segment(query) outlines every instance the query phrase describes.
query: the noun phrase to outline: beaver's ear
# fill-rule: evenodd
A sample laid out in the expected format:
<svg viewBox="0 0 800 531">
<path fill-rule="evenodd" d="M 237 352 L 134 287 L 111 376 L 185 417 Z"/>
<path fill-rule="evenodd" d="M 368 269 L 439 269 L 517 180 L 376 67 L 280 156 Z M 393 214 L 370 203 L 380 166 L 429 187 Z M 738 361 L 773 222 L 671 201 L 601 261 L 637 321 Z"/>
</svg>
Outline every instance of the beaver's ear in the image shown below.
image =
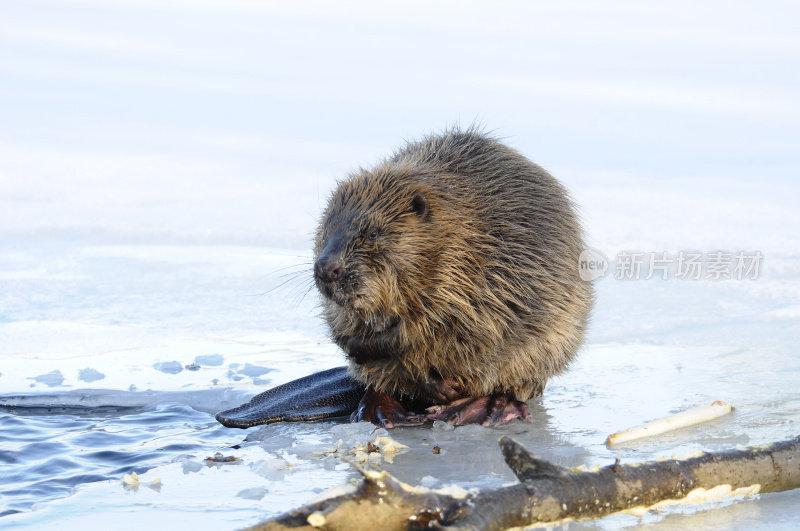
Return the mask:
<svg viewBox="0 0 800 531">
<path fill-rule="evenodd" d="M 416 215 L 422 219 L 427 219 L 429 216 L 429 207 L 427 199 L 423 194 L 418 192 L 413 197 L 411 203 L 411 209 Z"/>
</svg>

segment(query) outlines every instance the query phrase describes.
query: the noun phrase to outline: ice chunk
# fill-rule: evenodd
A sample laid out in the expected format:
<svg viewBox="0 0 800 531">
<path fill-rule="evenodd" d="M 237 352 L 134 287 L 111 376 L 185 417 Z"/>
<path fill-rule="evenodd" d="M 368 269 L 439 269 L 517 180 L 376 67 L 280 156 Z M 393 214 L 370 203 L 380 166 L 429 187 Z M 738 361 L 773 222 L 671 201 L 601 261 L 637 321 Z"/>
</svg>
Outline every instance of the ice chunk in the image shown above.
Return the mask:
<svg viewBox="0 0 800 531">
<path fill-rule="evenodd" d="M 238 371 L 238 373 L 255 378 L 270 372 L 272 372 L 276 369 L 246 363 L 244 367 Z"/>
<path fill-rule="evenodd" d="M 182 372 L 183 368 L 182 364 L 177 361 L 170 361 L 168 362 L 159 362 L 154 364 L 153 368 L 161 372 L 169 374 L 177 374 Z"/>
<path fill-rule="evenodd" d="M 64 380 L 62 373 L 58 370 L 54 370 L 49 373 L 30 378 L 34 380 L 39 383 L 43 383 L 49 387 L 53 387 L 58 386 L 62 384 Z"/>
<path fill-rule="evenodd" d="M 105 374 L 92 368 L 86 368 L 79 371 L 78 379 L 84 382 L 90 383 L 96 381 L 101 380 L 105 378 Z"/>
<path fill-rule="evenodd" d="M 209 366 L 219 366 L 223 364 L 224 358 L 221 354 L 210 354 L 208 355 L 200 355 L 195 357 L 195 364 Z"/>
<path fill-rule="evenodd" d="M 428 475 L 421 477 L 418 483 L 424 487 L 429 488 L 433 488 L 433 486 L 440 482 L 439 481 L 438 479 L 432 476 Z"/>
<path fill-rule="evenodd" d="M 203 465 L 199 462 L 190 460 L 182 461 L 182 470 L 184 474 L 196 473 L 203 469 Z"/>
<path fill-rule="evenodd" d="M 376 426 L 369 422 L 360 422 L 358 423 L 348 423 L 338 424 L 331 429 L 331 433 L 334 441 L 342 440 L 344 447 L 349 448 L 364 444 L 368 441 L 373 439 L 376 435 Z M 381 435 L 389 435 L 384 429 L 385 433 Z"/>
<path fill-rule="evenodd" d="M 454 425 L 444 421 L 438 420 L 434 420 L 432 428 L 435 431 L 451 431 L 455 429 Z"/>
<path fill-rule="evenodd" d="M 255 500 L 259 500 L 263 498 L 267 494 L 268 490 L 262 487 L 258 487 L 256 488 L 250 488 L 239 491 L 235 496 L 246 499 Z"/>
<path fill-rule="evenodd" d="M 270 480 L 277 481 L 282 481 L 286 473 L 290 466 L 288 462 L 280 458 L 268 458 L 251 464 L 250 467 L 255 473 Z"/>
</svg>

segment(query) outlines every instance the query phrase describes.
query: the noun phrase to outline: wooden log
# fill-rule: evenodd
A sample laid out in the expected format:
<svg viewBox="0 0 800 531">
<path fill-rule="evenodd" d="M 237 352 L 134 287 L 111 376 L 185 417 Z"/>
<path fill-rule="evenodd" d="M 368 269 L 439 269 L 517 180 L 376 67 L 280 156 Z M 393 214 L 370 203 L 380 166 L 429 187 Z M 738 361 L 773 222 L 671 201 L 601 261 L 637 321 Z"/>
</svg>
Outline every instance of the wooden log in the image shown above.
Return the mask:
<svg viewBox="0 0 800 531">
<path fill-rule="evenodd" d="M 420 529 L 430 525 L 458 529 L 497 530 L 562 520 L 599 518 L 618 511 L 652 507 L 658 504 L 689 502 L 701 495 L 718 497 L 746 495 L 800 488 L 800 437 L 767 445 L 702 454 L 684 459 L 673 459 L 623 465 L 618 462 L 595 471 L 574 471 L 538 458 L 510 438 L 504 437 L 498 441 L 506 461 L 521 482 L 504 488 L 482 490 L 476 493 L 435 491 L 404 484 L 387 473 L 359 469 L 363 477 L 359 486 L 352 492 L 307 505 L 255 526 L 252 530 L 321 529 Z"/>
</svg>

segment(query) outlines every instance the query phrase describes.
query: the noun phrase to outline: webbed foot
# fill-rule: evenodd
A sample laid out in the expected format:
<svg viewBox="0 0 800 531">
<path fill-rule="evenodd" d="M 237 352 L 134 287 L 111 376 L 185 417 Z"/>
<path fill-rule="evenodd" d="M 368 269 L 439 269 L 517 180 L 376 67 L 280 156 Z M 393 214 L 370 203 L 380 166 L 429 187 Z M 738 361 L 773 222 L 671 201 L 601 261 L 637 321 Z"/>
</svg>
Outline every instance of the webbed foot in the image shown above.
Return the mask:
<svg viewBox="0 0 800 531">
<path fill-rule="evenodd" d="M 351 422 L 367 421 L 387 429 L 397 426 L 414 426 L 422 424 L 427 420 L 424 415 L 420 415 L 407 411 L 403 405 L 396 399 L 385 393 L 369 388 L 360 401 L 356 410 L 352 413 L 350 418 Z"/>
<path fill-rule="evenodd" d="M 526 403 L 518 400 L 510 393 L 496 393 L 489 396 L 461 398 L 444 405 L 438 405 L 428 408 L 426 418 L 432 420 L 441 420 L 456 425 L 474 424 L 489 425 L 503 425 L 514 419 L 530 422 L 531 416 L 530 411 Z"/>
</svg>

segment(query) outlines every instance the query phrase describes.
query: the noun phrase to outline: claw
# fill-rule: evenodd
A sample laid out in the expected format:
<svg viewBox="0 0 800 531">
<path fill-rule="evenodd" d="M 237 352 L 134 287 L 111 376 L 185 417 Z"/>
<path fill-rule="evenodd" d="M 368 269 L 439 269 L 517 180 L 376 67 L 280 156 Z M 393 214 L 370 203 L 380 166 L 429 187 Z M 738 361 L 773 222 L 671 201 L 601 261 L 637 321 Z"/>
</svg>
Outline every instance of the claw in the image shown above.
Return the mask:
<svg viewBox="0 0 800 531">
<path fill-rule="evenodd" d="M 414 426 L 422 424 L 428 419 L 424 416 L 407 411 L 398 400 L 385 393 L 370 388 L 363 396 L 357 408 L 350 417 L 351 422 L 367 421 L 387 429 L 397 426 Z"/>
</svg>

